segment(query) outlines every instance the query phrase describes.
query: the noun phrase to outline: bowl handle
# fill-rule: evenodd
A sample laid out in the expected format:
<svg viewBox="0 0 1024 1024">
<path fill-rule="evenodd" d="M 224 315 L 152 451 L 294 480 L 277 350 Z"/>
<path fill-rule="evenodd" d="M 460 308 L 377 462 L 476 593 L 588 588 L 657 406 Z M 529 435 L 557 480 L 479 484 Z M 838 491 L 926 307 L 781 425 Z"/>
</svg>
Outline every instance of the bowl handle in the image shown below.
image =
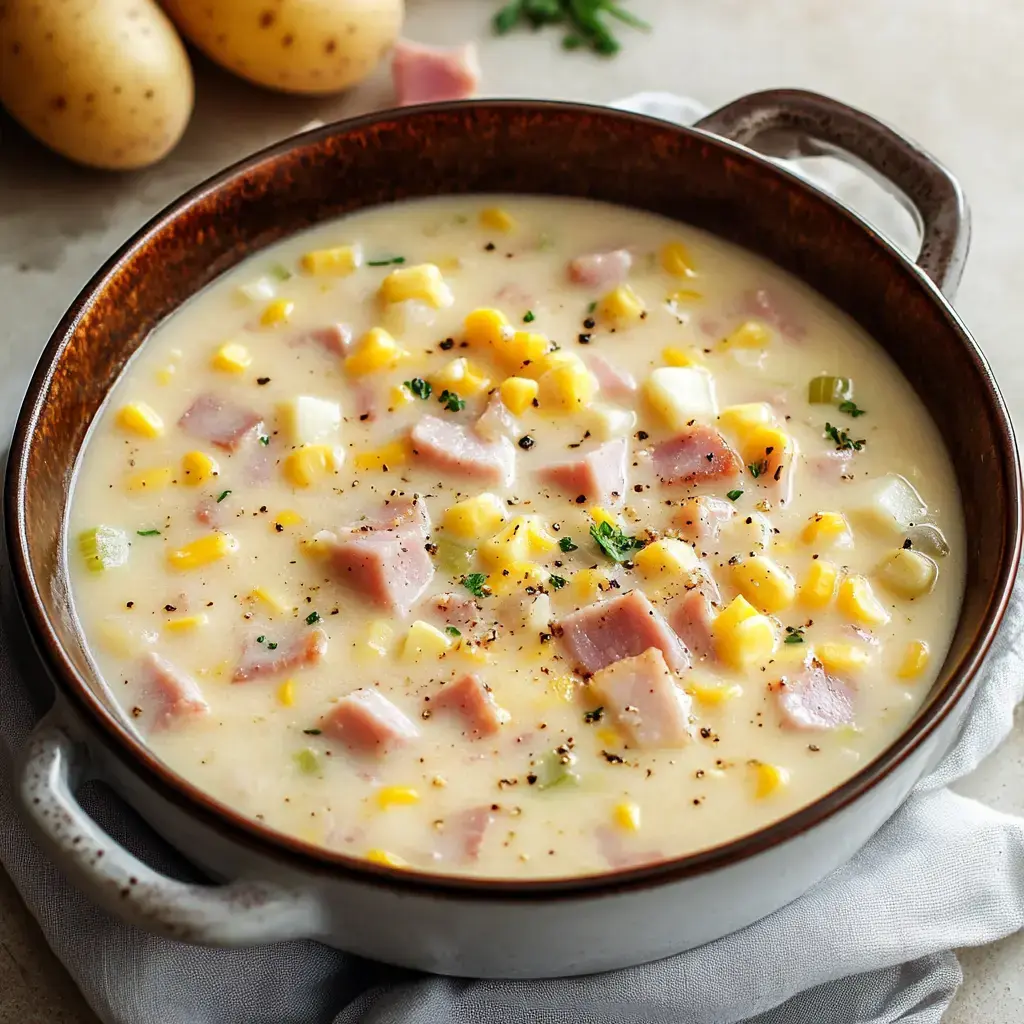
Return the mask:
<svg viewBox="0 0 1024 1024">
<path fill-rule="evenodd" d="M 970 238 L 970 217 L 965 198 L 957 179 L 927 151 L 872 116 L 830 98 L 802 90 L 771 90 L 744 96 L 698 121 L 695 127 L 753 149 L 768 156 L 782 158 L 825 155 L 838 156 L 860 166 L 888 190 L 894 190 L 915 218 L 923 239 L 916 263 L 951 300 L 962 276 Z"/>
<path fill-rule="evenodd" d="M 74 792 L 88 777 L 88 756 L 51 711 L 35 728 L 21 754 L 17 775 L 17 791 L 25 817 L 46 851 L 77 886 L 96 903 L 115 916 L 142 929 L 177 940 L 219 946 L 245 946 L 281 940 L 316 936 L 324 929 L 320 910 L 311 893 L 296 892 L 275 884 L 243 880 L 224 885 L 188 884 L 166 877 L 140 861 L 99 828 L 76 800 Z"/>
</svg>

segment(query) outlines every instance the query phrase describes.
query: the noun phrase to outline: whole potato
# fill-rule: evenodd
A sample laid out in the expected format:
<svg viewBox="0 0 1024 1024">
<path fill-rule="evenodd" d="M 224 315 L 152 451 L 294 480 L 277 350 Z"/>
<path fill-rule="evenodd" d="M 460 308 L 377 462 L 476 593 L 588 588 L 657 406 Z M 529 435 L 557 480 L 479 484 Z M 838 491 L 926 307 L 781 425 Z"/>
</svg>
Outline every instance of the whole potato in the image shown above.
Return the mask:
<svg viewBox="0 0 1024 1024">
<path fill-rule="evenodd" d="M 188 121 L 193 103 L 193 77 L 184 46 L 166 17 L 152 0 L 8 0 L 0 3 L 0 101 L 27 130 L 56 151 L 82 164 L 109 169 L 139 168 L 159 160 L 177 143 Z"/>
<path fill-rule="evenodd" d="M 212 59 L 229 70 L 260 85 L 287 92 L 313 94 L 337 92 L 368 76 L 397 38 L 404 16 L 404 0 L 217 0 L 164 0 L 163 6 L 183 34 Z"/>
</svg>

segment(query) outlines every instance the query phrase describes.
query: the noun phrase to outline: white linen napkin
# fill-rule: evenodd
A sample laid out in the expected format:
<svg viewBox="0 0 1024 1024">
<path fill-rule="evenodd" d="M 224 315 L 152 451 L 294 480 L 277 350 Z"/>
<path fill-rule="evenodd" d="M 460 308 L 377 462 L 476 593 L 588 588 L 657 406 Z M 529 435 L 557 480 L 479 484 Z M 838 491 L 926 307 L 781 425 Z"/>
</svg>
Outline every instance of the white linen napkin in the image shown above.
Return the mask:
<svg viewBox="0 0 1024 1024">
<path fill-rule="evenodd" d="M 160 939 L 122 925 L 87 902 L 36 849 L 17 816 L 10 784 L 12 759 L 37 717 L 12 663 L 12 649 L 24 639 L 11 631 L 10 587 L 5 586 L 0 642 L 0 860 L 93 1008 L 108 1024 L 472 1024 L 896 1024 L 938 1024 L 962 977 L 952 947 L 989 943 L 1024 927 L 1024 822 L 949 792 L 945 786 L 972 770 L 1007 734 L 1024 689 L 1020 644 L 1024 623 L 1024 583 L 1018 587 L 956 746 L 860 854 L 797 901 L 737 934 L 655 964 L 584 978 L 530 982 L 477 981 L 434 977 L 372 964 L 309 941 L 241 950 L 209 950 Z M 833 161 L 804 161 L 801 170 L 854 206 L 897 243 L 909 248 L 917 243 L 911 219 L 884 192 Z M 112 794 L 100 789 L 89 794 L 85 805 L 104 829 L 157 867 L 179 875 L 189 868 Z M 688 123 L 705 112 L 697 103 L 664 94 L 645 94 L 617 104 Z M 0 568 L 7 584 L 6 554 Z"/>
</svg>

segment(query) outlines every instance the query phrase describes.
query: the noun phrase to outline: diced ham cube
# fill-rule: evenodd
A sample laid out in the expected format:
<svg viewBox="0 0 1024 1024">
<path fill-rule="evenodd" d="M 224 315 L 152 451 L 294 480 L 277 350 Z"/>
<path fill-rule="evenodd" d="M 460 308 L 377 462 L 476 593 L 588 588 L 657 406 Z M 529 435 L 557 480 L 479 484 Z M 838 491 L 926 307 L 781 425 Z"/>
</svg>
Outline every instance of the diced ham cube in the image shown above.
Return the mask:
<svg viewBox="0 0 1024 1024">
<path fill-rule="evenodd" d="M 287 641 L 276 640 L 262 633 L 263 642 L 252 636 L 245 642 L 241 659 L 232 677 L 232 682 L 243 682 L 256 678 L 277 674 L 320 662 L 326 653 L 328 644 L 326 634 L 321 628 L 304 629 Z"/>
<path fill-rule="evenodd" d="M 590 605 L 563 618 L 558 624 L 564 646 L 575 662 L 587 672 L 594 673 L 617 661 L 641 654 L 651 647 L 659 648 L 672 671 L 684 671 L 689 665 L 688 651 L 641 591 L 631 591 L 625 594 Z"/>
<path fill-rule="evenodd" d="M 393 48 L 392 75 L 398 106 L 461 99 L 473 97 L 478 89 L 481 73 L 475 44 L 468 43 L 452 48 L 430 46 L 400 39 Z"/>
<path fill-rule="evenodd" d="M 213 529 L 219 528 L 222 524 L 220 513 L 220 506 L 215 497 L 210 496 L 206 496 L 199 501 L 194 512 L 194 515 L 197 521 Z"/>
<path fill-rule="evenodd" d="M 198 683 L 189 675 L 155 652 L 149 652 L 142 658 L 140 697 L 144 705 L 152 705 L 152 710 L 143 705 L 142 710 L 151 729 L 158 730 L 169 728 L 181 722 L 208 715 L 209 709 Z"/>
<path fill-rule="evenodd" d="M 661 483 L 668 486 L 734 477 L 742 470 L 742 460 L 717 431 L 708 426 L 696 424 L 678 436 L 656 446 L 654 450 L 654 466 Z"/>
<path fill-rule="evenodd" d="M 582 494 L 591 502 L 616 506 L 624 503 L 627 486 L 628 441 L 624 438 L 616 438 L 573 460 L 550 465 L 538 470 L 538 476 L 543 482 L 552 484 L 574 499 Z"/>
<path fill-rule="evenodd" d="M 674 522 L 680 532 L 681 537 L 691 544 L 695 544 L 700 548 L 718 540 L 722 527 L 732 519 L 737 512 L 731 502 L 708 495 L 703 495 L 682 501 L 674 518 Z"/>
<path fill-rule="evenodd" d="M 660 850 L 636 849 L 633 845 L 634 837 L 613 826 L 603 824 L 597 827 L 595 835 L 599 851 L 611 868 L 622 869 L 653 863 L 662 860 L 664 856 Z"/>
<path fill-rule="evenodd" d="M 669 615 L 669 623 L 691 653 L 699 660 L 715 660 L 715 651 L 711 633 L 714 616 L 713 605 L 714 598 L 705 587 L 698 586 L 689 590 L 675 605 Z"/>
<path fill-rule="evenodd" d="M 476 422 L 474 432 L 486 441 L 501 444 L 501 438 L 512 438 L 517 432 L 517 424 L 515 418 L 503 402 L 499 393 L 495 391 L 490 396 L 484 411 Z"/>
<path fill-rule="evenodd" d="M 429 522 L 425 505 L 418 501 L 387 507 L 381 516 L 332 533 L 326 531 L 317 537 L 329 548 L 329 561 L 335 576 L 369 600 L 376 607 L 405 616 L 429 586 L 435 569 L 425 546 Z"/>
<path fill-rule="evenodd" d="M 474 736 L 479 737 L 495 733 L 510 717 L 507 711 L 499 707 L 492 693 L 475 674 L 468 674 L 456 682 L 447 684 L 433 697 L 430 706 L 432 710 L 450 710 L 458 714 L 464 721 L 468 729 Z"/>
<path fill-rule="evenodd" d="M 626 248 L 617 250 L 583 255 L 572 260 L 568 266 L 568 276 L 573 283 L 596 289 L 612 287 L 625 281 L 632 266 L 632 255 Z"/>
<path fill-rule="evenodd" d="M 289 343 L 292 347 L 300 345 L 314 345 L 331 355 L 342 357 L 348 354 L 353 337 L 351 329 L 347 325 L 339 323 L 305 331 L 293 337 Z"/>
<path fill-rule="evenodd" d="M 591 353 L 586 360 L 587 364 L 597 380 L 601 393 L 608 397 L 621 401 L 630 401 L 635 398 L 637 387 L 636 379 L 631 373 L 616 366 L 599 353 Z"/>
<path fill-rule="evenodd" d="M 236 451 L 244 440 L 262 421 L 262 417 L 252 410 L 211 393 L 204 393 L 195 399 L 179 420 L 179 426 L 189 434 L 229 451 Z"/>
<path fill-rule="evenodd" d="M 800 341 L 806 334 L 805 326 L 794 312 L 789 302 L 781 298 L 776 294 L 765 289 L 750 290 L 743 295 L 738 306 L 738 312 L 743 316 L 759 318 L 774 327 L 785 337 L 794 341 Z"/>
<path fill-rule="evenodd" d="M 434 602 L 435 608 L 442 616 L 448 625 L 458 628 L 470 628 L 480 623 L 483 618 L 483 611 L 481 606 L 476 600 L 452 593 L 445 593 L 438 596 Z"/>
<path fill-rule="evenodd" d="M 691 699 L 677 684 L 660 649 L 651 646 L 640 655 L 615 661 L 595 673 L 589 684 L 630 742 L 640 747 L 680 747 L 691 737 L 690 713 Z"/>
<path fill-rule="evenodd" d="M 445 474 L 456 474 L 488 483 L 511 484 L 515 468 L 515 448 L 506 436 L 491 441 L 483 439 L 459 423 L 430 415 L 421 417 L 410 433 L 413 453 L 424 463 Z"/>
<path fill-rule="evenodd" d="M 489 806 L 484 805 L 470 808 L 444 817 L 438 831 L 431 856 L 436 861 L 459 864 L 466 864 L 474 861 L 478 858 L 487 830 L 494 820 L 494 815 Z"/>
<path fill-rule="evenodd" d="M 381 756 L 392 750 L 405 745 L 419 736 L 418 730 L 400 709 L 375 689 L 360 688 L 342 698 L 321 720 L 322 733 L 340 742 L 354 754 Z"/>
<path fill-rule="evenodd" d="M 820 662 L 811 658 L 797 671 L 770 685 L 770 689 L 774 692 L 784 728 L 796 730 L 827 730 L 850 724 L 854 721 L 854 713 L 851 690 L 843 683 L 827 673 Z"/>
<path fill-rule="evenodd" d="M 855 453 L 852 449 L 834 450 L 836 449 L 815 456 L 811 461 L 811 466 L 817 476 L 822 480 L 835 483 L 846 479 L 852 479 L 852 460 Z"/>
<path fill-rule="evenodd" d="M 377 389 L 370 383 L 366 381 L 357 381 L 351 386 L 353 397 L 353 412 L 360 422 L 374 422 L 377 418 L 380 402 L 380 397 Z"/>
</svg>

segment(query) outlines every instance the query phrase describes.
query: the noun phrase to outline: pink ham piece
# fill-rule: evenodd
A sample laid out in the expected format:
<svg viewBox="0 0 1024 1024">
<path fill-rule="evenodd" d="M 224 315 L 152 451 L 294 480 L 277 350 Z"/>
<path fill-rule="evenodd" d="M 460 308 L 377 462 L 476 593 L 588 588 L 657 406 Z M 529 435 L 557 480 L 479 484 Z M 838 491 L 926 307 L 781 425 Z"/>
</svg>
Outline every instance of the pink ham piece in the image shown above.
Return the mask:
<svg viewBox="0 0 1024 1024">
<path fill-rule="evenodd" d="M 635 377 L 627 371 L 620 369 L 603 356 L 597 353 L 591 353 L 586 360 L 587 364 L 597 380 L 601 393 L 608 397 L 619 401 L 628 402 L 634 400 L 637 389 L 637 383 Z"/>
<path fill-rule="evenodd" d="M 795 730 L 827 730 L 850 724 L 854 721 L 854 714 L 851 690 L 845 684 L 828 674 L 820 662 L 811 658 L 795 673 L 771 684 L 769 688 L 774 692 L 784 728 Z"/>
<path fill-rule="evenodd" d="M 236 451 L 245 439 L 262 421 L 262 417 L 254 411 L 211 393 L 205 393 L 196 398 L 179 420 L 179 426 L 187 433 L 228 451 Z"/>
<path fill-rule="evenodd" d="M 443 817 L 431 856 L 436 861 L 459 864 L 471 863 L 478 858 L 487 830 L 494 820 L 494 815 L 488 806 L 477 806 Z"/>
<path fill-rule="evenodd" d="M 632 255 L 626 248 L 612 251 L 588 254 L 573 259 L 568 266 L 568 276 L 573 283 L 596 289 L 615 286 L 625 281 L 632 266 Z"/>
<path fill-rule="evenodd" d="M 713 605 L 715 598 L 707 587 L 697 586 L 687 592 L 675 605 L 669 615 L 669 623 L 691 653 L 699 660 L 715 660 L 715 651 L 711 633 L 714 616 Z M 711 586 L 717 594 L 717 590 L 712 581 Z"/>
<path fill-rule="evenodd" d="M 639 655 L 652 647 L 660 650 L 668 667 L 677 672 L 685 670 L 689 665 L 688 651 L 641 591 L 631 591 L 625 594 L 590 605 L 561 619 L 558 624 L 563 644 L 574 661 L 589 673 L 594 673 L 617 661 Z"/>
<path fill-rule="evenodd" d="M 749 291 L 743 295 L 738 306 L 738 312 L 743 316 L 759 318 L 773 327 L 789 340 L 800 341 L 806 333 L 806 328 L 793 312 L 788 302 L 766 289 L 757 289 Z"/>
<path fill-rule="evenodd" d="M 145 704 L 152 703 L 154 709 L 146 715 L 151 729 L 158 730 L 169 728 L 181 722 L 208 715 L 209 709 L 196 680 L 156 653 L 152 651 L 143 657 L 141 667 L 141 699 Z M 143 714 L 148 710 L 144 706 Z"/>
<path fill-rule="evenodd" d="M 638 849 L 632 848 L 630 835 L 619 828 L 608 825 L 600 825 L 595 831 L 595 838 L 600 852 L 611 868 L 622 869 L 653 863 L 662 860 L 665 855 L 660 851 Z"/>
<path fill-rule="evenodd" d="M 470 732 L 477 737 L 494 734 L 510 718 L 508 712 L 498 706 L 491 692 L 475 674 L 468 674 L 456 682 L 445 685 L 433 698 L 430 705 L 432 710 L 449 710 L 459 715 L 464 721 Z"/>
<path fill-rule="evenodd" d="M 248 639 L 244 645 L 241 660 L 232 677 L 234 683 L 249 681 L 255 678 L 277 674 L 320 662 L 326 653 L 328 644 L 326 633 L 319 628 L 304 630 L 283 643 L 265 635 L 262 643 L 255 637 Z"/>
<path fill-rule="evenodd" d="M 318 347 L 328 354 L 340 357 L 347 355 L 353 338 L 352 331 L 346 324 L 336 323 L 328 326 L 312 329 L 296 335 L 289 343 L 292 347 L 302 345 L 313 345 Z"/>
<path fill-rule="evenodd" d="M 352 752 L 361 755 L 381 756 L 416 739 L 419 734 L 414 724 L 390 701 L 375 689 L 360 688 L 343 697 L 320 721 L 323 734 L 341 743 Z"/>
<path fill-rule="evenodd" d="M 734 517 L 737 512 L 731 502 L 708 495 L 703 495 L 684 500 L 680 504 L 677 512 L 673 518 L 682 538 L 689 543 L 697 545 L 699 550 L 704 545 L 717 541 L 722 527 Z"/>
<path fill-rule="evenodd" d="M 820 479 L 831 482 L 852 479 L 852 462 L 855 452 L 851 449 L 844 449 L 840 450 L 832 450 L 814 457 L 811 461 L 811 466 L 815 473 Z"/>
<path fill-rule="evenodd" d="M 215 498 L 211 496 L 207 496 L 200 500 L 196 508 L 194 513 L 196 520 L 205 525 L 215 529 L 219 528 L 222 524 L 220 513 L 220 505 Z"/>
<path fill-rule="evenodd" d="M 369 600 L 374 606 L 405 617 L 430 584 L 435 569 L 425 546 L 430 523 L 425 504 L 418 500 L 387 507 L 376 520 L 368 519 L 334 533 L 324 531 L 316 537 L 328 548 L 330 564 L 335 576 Z"/>
<path fill-rule="evenodd" d="M 479 85 L 481 73 L 475 44 L 468 43 L 452 48 L 430 46 L 400 39 L 395 45 L 392 62 L 392 75 L 398 106 L 469 98 L 475 95 Z"/>
<path fill-rule="evenodd" d="M 459 423 L 430 415 L 421 417 L 410 433 L 413 453 L 418 459 L 442 473 L 458 475 L 489 483 L 510 485 L 514 476 L 515 464 L 515 448 L 506 436 L 491 441 L 483 439 Z"/>
<path fill-rule="evenodd" d="M 677 437 L 656 446 L 654 450 L 654 462 L 655 470 L 662 484 L 668 486 L 735 477 L 742 469 L 742 460 L 717 431 L 710 427 L 697 424 Z"/>
<path fill-rule="evenodd" d="M 624 503 L 627 486 L 628 441 L 624 438 L 618 438 L 607 442 L 576 459 L 547 466 L 538 470 L 538 476 L 542 482 L 552 484 L 571 497 L 585 496 L 587 500 L 604 505 L 619 506 Z"/>
<path fill-rule="evenodd" d="M 448 625 L 458 628 L 469 628 L 481 623 L 483 616 L 482 608 L 478 602 L 471 598 L 466 598 L 454 593 L 445 593 L 438 596 L 434 602 L 434 606 Z"/>
<path fill-rule="evenodd" d="M 618 660 L 597 671 L 590 680 L 590 686 L 632 744 L 645 748 L 682 746 L 691 736 L 690 716 L 691 698 L 678 687 L 660 649 L 651 647 L 639 655 Z"/>
</svg>

